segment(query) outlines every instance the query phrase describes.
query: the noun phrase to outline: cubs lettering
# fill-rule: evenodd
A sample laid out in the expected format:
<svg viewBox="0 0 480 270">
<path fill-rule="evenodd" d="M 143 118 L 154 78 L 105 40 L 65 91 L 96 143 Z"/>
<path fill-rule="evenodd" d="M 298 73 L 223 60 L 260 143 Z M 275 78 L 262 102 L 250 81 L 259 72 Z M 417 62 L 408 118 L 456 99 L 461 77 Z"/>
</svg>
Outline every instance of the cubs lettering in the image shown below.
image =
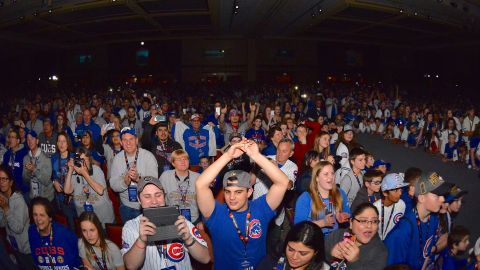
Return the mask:
<svg viewBox="0 0 480 270">
<path fill-rule="evenodd" d="M 50 256 L 57 255 L 65 255 L 63 247 L 48 246 L 44 246 L 35 249 L 35 254 L 36 256 L 43 255 L 52 255 Z"/>
</svg>

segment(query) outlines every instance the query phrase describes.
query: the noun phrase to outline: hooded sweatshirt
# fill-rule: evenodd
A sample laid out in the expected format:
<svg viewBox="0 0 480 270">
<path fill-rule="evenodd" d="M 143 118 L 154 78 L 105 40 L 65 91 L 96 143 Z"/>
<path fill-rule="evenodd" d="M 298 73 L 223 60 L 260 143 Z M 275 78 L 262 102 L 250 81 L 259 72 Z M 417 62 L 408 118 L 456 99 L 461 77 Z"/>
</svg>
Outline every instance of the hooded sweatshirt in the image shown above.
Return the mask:
<svg viewBox="0 0 480 270">
<path fill-rule="evenodd" d="M 9 200 L 9 209 L 6 214 L 2 208 L 0 208 L 0 227 L 5 227 L 7 234 L 7 238 L 11 245 L 15 250 L 24 254 L 31 254 L 30 247 L 28 236 L 29 221 L 30 223 L 28 208 L 22 195 L 20 192 L 13 192 Z"/>
<path fill-rule="evenodd" d="M 51 178 L 52 170 L 52 164 L 50 159 L 38 148 L 34 156 L 30 150 L 23 160 L 23 164 L 27 164 L 32 163 L 36 165 L 36 170 L 32 173 L 23 166 L 23 182 L 29 184 L 30 188 L 30 198 L 34 198 L 39 196 L 44 197 L 51 201 L 54 199 L 54 191 Z"/>
</svg>

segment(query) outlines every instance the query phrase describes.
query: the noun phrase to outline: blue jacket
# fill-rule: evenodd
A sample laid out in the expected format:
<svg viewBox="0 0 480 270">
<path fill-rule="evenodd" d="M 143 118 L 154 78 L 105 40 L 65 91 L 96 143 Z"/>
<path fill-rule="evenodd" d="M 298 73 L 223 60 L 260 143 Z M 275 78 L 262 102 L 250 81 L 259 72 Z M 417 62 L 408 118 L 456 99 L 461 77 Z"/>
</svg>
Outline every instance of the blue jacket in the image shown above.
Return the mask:
<svg viewBox="0 0 480 270">
<path fill-rule="evenodd" d="M 198 165 L 199 163 L 200 157 L 206 156 L 207 158 L 209 155 L 209 144 L 208 146 L 209 138 L 209 131 L 201 128 L 200 130 L 196 131 L 191 128 L 185 130 L 183 134 L 183 139 L 185 143 L 185 151 L 188 153 L 191 165 Z"/>
<path fill-rule="evenodd" d="M 434 261 L 431 250 L 438 240 L 437 232 L 439 221 L 438 215 L 430 213 L 429 222 L 421 222 L 418 226 L 415 212 L 412 209 L 411 211 L 405 212 L 405 214 L 394 228 L 387 236 L 384 242 L 388 250 L 388 254 L 387 265 L 398 264 L 407 264 L 416 270 L 420 270 L 426 258 L 430 256 L 430 264 Z"/>
<path fill-rule="evenodd" d="M 23 165 L 24 167 L 23 161 L 24 157 L 28 154 L 29 149 L 28 148 L 21 144 L 20 147 L 23 147 L 16 152 L 15 151 L 13 163 L 10 160 L 13 153 L 11 149 L 8 150 L 5 154 L 3 158 L 3 164 L 11 168 L 13 168 L 12 171 L 15 181 L 16 186 L 23 192 L 21 193 L 28 193 L 30 189 L 29 185 L 23 181 L 23 176 L 22 178 L 23 170 Z"/>
<path fill-rule="evenodd" d="M 85 125 L 85 123 L 83 122 L 79 125 L 76 127 L 75 132 L 77 135 L 78 136 L 82 136 L 86 131 L 90 131 L 92 134 L 93 138 L 92 138 L 95 143 L 98 139 L 100 139 L 101 132 L 101 128 L 92 120 L 91 120 L 89 125 Z"/>
</svg>

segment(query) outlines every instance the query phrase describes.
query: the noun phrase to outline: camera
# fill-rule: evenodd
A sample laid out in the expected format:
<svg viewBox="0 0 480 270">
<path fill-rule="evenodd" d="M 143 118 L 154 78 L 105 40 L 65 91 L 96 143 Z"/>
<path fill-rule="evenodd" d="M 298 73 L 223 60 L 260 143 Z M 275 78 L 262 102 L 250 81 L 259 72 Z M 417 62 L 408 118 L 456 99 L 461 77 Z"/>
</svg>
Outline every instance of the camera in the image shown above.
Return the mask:
<svg viewBox="0 0 480 270">
<path fill-rule="evenodd" d="M 79 152 L 78 154 L 77 152 L 73 158 L 74 166 L 77 167 L 82 167 L 83 161 L 82 157 L 81 159 Z"/>
</svg>

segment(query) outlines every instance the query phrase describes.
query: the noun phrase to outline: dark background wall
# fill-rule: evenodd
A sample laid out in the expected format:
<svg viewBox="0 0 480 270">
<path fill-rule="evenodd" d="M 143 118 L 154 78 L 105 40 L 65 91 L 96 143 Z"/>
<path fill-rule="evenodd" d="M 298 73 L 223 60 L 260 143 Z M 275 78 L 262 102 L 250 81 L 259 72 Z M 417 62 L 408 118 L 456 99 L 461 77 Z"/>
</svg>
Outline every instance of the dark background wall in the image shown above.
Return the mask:
<svg viewBox="0 0 480 270">
<path fill-rule="evenodd" d="M 171 82 L 201 82 L 211 78 L 239 82 L 276 82 L 286 73 L 292 83 L 312 82 L 325 79 L 327 75 L 358 74 L 371 81 L 380 81 L 409 85 L 418 85 L 433 89 L 445 85 L 453 86 L 458 83 L 463 89 L 477 87 L 477 74 L 480 69 L 480 50 L 474 47 L 450 48 L 431 50 L 417 50 L 392 47 L 369 46 L 328 43 L 322 43 L 312 40 L 268 39 L 193 39 L 184 40 L 150 41 L 141 47 L 140 42 L 119 44 L 102 45 L 86 48 L 79 48 L 63 50 L 25 49 L 14 52 L 0 52 L 1 70 L 0 77 L 6 88 L 33 89 L 43 83 L 48 83 L 48 76 L 55 74 L 60 77 L 59 85 L 101 86 L 118 85 L 130 80 L 132 75 L 142 78 L 153 77 L 153 83 L 164 80 Z M 143 66 L 138 66 L 135 54 L 138 49 L 148 49 L 150 54 L 147 64 Z M 222 57 L 206 57 L 206 51 L 225 50 Z M 92 55 L 92 62 L 84 64 L 79 63 L 79 55 Z M 423 77 L 426 73 L 433 75 L 439 74 L 439 79 L 428 79 Z"/>
</svg>

